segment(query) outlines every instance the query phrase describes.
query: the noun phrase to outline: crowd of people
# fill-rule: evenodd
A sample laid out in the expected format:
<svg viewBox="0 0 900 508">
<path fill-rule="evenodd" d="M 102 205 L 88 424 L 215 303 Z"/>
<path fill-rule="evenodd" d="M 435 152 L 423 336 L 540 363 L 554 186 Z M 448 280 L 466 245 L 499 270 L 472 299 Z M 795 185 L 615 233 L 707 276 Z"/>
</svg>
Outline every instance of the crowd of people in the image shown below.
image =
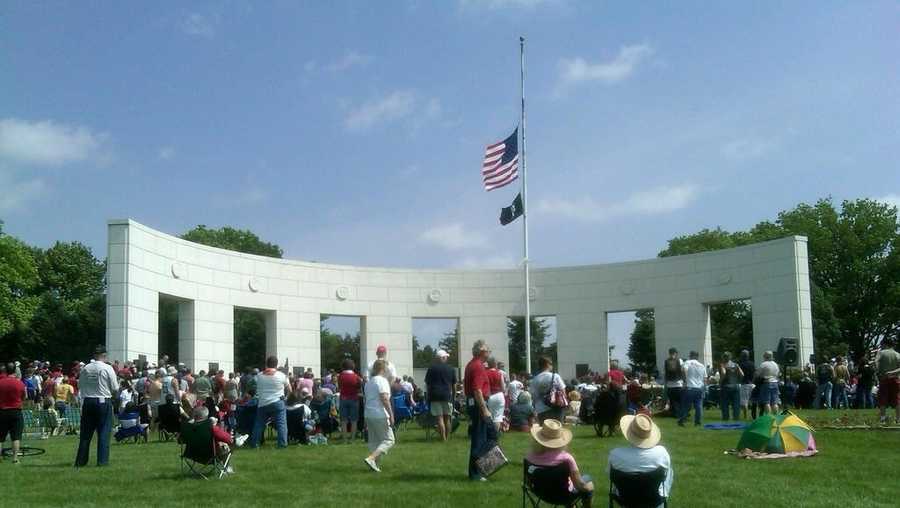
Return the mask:
<svg viewBox="0 0 900 508">
<path fill-rule="evenodd" d="M 430 415 L 441 441 L 448 441 L 459 415 L 465 414 L 469 423 L 469 479 L 485 481 L 477 461 L 499 442 L 503 432 L 531 432 L 535 449 L 526 459 L 537 466 L 569 464 L 571 495 L 589 499 L 593 481 L 579 471 L 574 456 L 564 448 L 572 439 L 567 425 L 581 422 L 585 413 L 581 403 L 590 404 L 598 392 L 614 392 L 621 398 L 624 415 L 617 424 L 633 447 L 611 451 L 608 464 L 616 470 L 640 472 L 662 467 L 669 472 L 661 496 L 671 488 L 671 466 L 666 449 L 658 445 L 659 429 L 652 419 L 668 412 L 683 427 L 693 412 L 694 425 L 702 425 L 704 411 L 712 403 L 719 406 L 722 421 L 751 419 L 784 407 L 870 408 L 877 399 L 883 422 L 887 422 L 886 408 L 894 407 L 894 422 L 900 424 L 900 358 L 894 338 L 887 338 L 873 360 L 863 359 L 858 366 L 839 357 L 785 372 L 766 350 L 758 367 L 746 349 L 734 358 L 726 352 L 714 366 L 703 365 L 693 350 L 684 361 L 675 348 L 669 349 L 658 385 L 649 375 L 623 371 L 614 360 L 606 373 L 591 373 L 566 383 L 555 370 L 551 358 L 540 357 L 536 373 L 509 373 L 502 362 L 495 359 L 485 341 L 476 341 L 460 380 L 445 350 L 438 351 L 420 387 L 410 375 L 400 376 L 382 344 L 376 350 L 376 358 L 364 369 L 359 369 L 351 358 L 344 359 L 340 371 L 327 371 L 317 378 L 311 369 L 293 371 L 270 355 L 261 370 L 196 372 L 163 356 L 157 365 L 107 361 L 105 348 L 98 347 L 93 361 L 68 366 L 37 361 L 22 365 L 13 362 L 0 367 L 0 443 L 10 434 L 16 462 L 22 433 L 22 407 L 29 404 L 49 414 L 64 415 L 80 410 L 79 442 L 74 466 L 87 466 L 93 434 L 97 434 L 97 466 L 109 463 L 110 431 L 115 419 L 123 429 L 155 430 L 162 425 L 162 414 L 172 407 L 179 422 L 213 422 L 215 443 L 225 451 L 236 446 L 260 447 L 267 427 L 274 429 L 276 447 L 287 447 L 290 443 L 351 442 L 365 436 L 369 453 L 361 459 L 370 470 L 380 472 L 383 458 L 394 446 L 399 407 L 414 408 L 416 413 Z M 655 406 L 645 395 L 658 387 L 664 407 Z"/>
</svg>

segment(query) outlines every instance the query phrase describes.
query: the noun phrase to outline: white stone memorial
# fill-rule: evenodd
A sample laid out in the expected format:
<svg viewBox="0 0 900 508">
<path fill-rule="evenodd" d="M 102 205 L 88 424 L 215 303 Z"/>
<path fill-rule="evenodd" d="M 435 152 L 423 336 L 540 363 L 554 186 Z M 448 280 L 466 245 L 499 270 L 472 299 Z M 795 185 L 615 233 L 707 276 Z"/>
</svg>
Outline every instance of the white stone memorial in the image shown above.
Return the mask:
<svg viewBox="0 0 900 508">
<path fill-rule="evenodd" d="M 412 374 L 412 318 L 459 318 L 460 361 L 468 361 L 473 341 L 486 339 L 499 360 L 508 361 L 507 317 L 524 315 L 523 274 L 517 270 L 431 270 L 348 266 L 270 258 L 199 245 L 155 230 L 131 220 L 113 220 L 108 223 L 108 250 L 107 345 L 111 359 L 125 360 L 144 355 L 153 363 L 165 352 L 158 351 L 158 309 L 161 296 L 179 301 L 179 360 L 194 369 L 204 369 L 212 361 L 228 372 L 234 365 L 233 323 L 235 307 L 265 312 L 267 353 L 320 372 L 320 315 L 361 316 L 362 364 L 373 358 L 377 344 L 385 344 L 400 374 Z M 744 298 L 752 300 L 753 346 L 757 362 L 765 349 L 775 350 L 781 337 L 797 337 L 801 362 L 807 358 L 813 347 L 806 237 L 796 236 L 742 247 L 682 256 L 600 265 L 531 269 L 532 315 L 557 317 L 558 371 L 567 380 L 575 375 L 577 364 L 603 373 L 608 367 L 607 313 L 653 308 L 655 313 L 658 366 L 672 345 L 681 351 L 698 350 L 704 363 L 711 364 L 709 305 Z"/>
</svg>

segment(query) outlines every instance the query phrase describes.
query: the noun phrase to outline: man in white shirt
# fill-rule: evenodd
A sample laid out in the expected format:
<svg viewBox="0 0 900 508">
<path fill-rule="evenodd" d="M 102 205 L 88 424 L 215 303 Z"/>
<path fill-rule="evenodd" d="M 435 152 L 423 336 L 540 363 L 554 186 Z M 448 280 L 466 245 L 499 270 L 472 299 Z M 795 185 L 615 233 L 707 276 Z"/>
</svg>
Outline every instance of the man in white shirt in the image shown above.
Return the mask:
<svg viewBox="0 0 900 508">
<path fill-rule="evenodd" d="M 518 399 L 519 394 L 524 390 L 524 386 L 516 374 L 512 374 L 509 382 L 507 386 L 507 393 L 510 401 L 514 404 Z"/>
<path fill-rule="evenodd" d="M 397 377 L 397 373 L 393 364 L 386 358 L 387 350 L 386 346 L 383 344 L 378 344 L 376 351 L 376 360 L 380 359 L 384 361 L 386 365 L 384 376 L 391 385 Z M 374 359 L 373 361 L 369 363 L 366 375 L 369 377 L 375 361 Z"/>
<path fill-rule="evenodd" d="M 95 431 L 98 437 L 97 446 L 97 466 L 108 466 L 109 456 L 109 443 L 112 419 L 112 395 L 118 391 L 118 381 L 115 371 L 106 361 L 106 347 L 101 345 L 95 348 L 95 360 L 81 369 L 79 376 L 79 392 L 82 399 L 81 418 L 78 450 L 76 456 L 75 467 L 86 467 L 89 457 L 91 440 Z"/>
<path fill-rule="evenodd" d="M 695 351 L 691 351 L 689 355 L 689 360 L 683 364 L 685 388 L 682 394 L 681 413 L 678 422 L 679 426 L 683 426 L 692 406 L 694 409 L 694 425 L 697 426 L 701 425 L 702 419 L 702 405 L 706 374 L 706 368 L 702 363 L 698 361 L 699 354 Z"/>
<path fill-rule="evenodd" d="M 666 472 L 665 480 L 660 484 L 659 495 L 664 498 L 668 497 L 673 483 L 673 472 L 668 451 L 662 446 L 658 444 L 661 437 L 660 429 L 649 416 L 642 414 L 623 416 L 620 420 L 620 430 L 632 446 L 616 448 L 610 451 L 608 469 L 626 473 L 648 473 L 663 467 Z M 613 484 L 613 493 L 618 493 Z"/>
<path fill-rule="evenodd" d="M 765 351 L 763 355 L 764 360 L 757 371 L 758 377 L 762 379 L 762 383 L 759 394 L 759 401 L 763 404 L 765 413 L 773 414 L 777 412 L 780 401 L 779 390 L 779 384 L 780 368 L 773 360 L 773 355 L 772 351 Z"/>
<path fill-rule="evenodd" d="M 266 361 L 266 369 L 257 376 L 256 385 L 258 404 L 251 442 L 251 447 L 258 447 L 266 424 L 270 419 L 274 423 L 277 434 L 277 447 L 282 448 L 287 447 L 287 434 L 285 398 L 292 390 L 289 382 L 284 373 L 278 370 L 278 356 L 269 356 Z"/>
</svg>

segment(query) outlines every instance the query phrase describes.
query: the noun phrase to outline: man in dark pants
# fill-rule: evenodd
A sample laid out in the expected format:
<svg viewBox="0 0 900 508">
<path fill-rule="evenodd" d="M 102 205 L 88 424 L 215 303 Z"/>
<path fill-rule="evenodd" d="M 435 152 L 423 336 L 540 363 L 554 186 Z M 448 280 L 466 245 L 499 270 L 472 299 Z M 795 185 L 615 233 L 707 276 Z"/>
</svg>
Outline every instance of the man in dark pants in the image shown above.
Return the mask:
<svg viewBox="0 0 900 508">
<path fill-rule="evenodd" d="M 471 439 L 468 474 L 470 480 L 487 481 L 476 468 L 476 460 L 480 457 L 497 442 L 497 436 L 496 429 L 492 422 L 491 414 L 485 402 L 490 393 L 490 386 L 484 364 L 490 354 L 490 350 L 483 340 L 477 340 L 472 348 L 473 358 L 466 366 L 464 376 L 464 390 L 469 420 L 469 435 Z"/>
<path fill-rule="evenodd" d="M 79 377 L 79 388 L 83 399 L 81 412 L 80 440 L 75 463 L 75 468 L 84 466 L 88 463 L 90 446 L 94 432 L 98 434 L 97 451 L 97 466 L 108 466 L 109 454 L 109 443 L 112 418 L 112 397 L 118 386 L 118 382 L 116 374 L 112 367 L 106 362 L 106 350 L 104 346 L 98 346 L 95 350 L 95 360 L 81 370 Z"/>
</svg>

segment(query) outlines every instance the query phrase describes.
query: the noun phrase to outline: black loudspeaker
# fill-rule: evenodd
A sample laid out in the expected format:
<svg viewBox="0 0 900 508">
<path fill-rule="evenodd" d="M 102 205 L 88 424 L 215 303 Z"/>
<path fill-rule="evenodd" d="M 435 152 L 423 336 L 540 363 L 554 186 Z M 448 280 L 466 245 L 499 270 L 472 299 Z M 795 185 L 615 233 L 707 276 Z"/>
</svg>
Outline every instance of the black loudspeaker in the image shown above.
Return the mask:
<svg viewBox="0 0 900 508">
<path fill-rule="evenodd" d="M 798 338 L 782 337 L 779 342 L 776 354 L 776 361 L 786 367 L 799 367 L 799 355 Z"/>
</svg>

